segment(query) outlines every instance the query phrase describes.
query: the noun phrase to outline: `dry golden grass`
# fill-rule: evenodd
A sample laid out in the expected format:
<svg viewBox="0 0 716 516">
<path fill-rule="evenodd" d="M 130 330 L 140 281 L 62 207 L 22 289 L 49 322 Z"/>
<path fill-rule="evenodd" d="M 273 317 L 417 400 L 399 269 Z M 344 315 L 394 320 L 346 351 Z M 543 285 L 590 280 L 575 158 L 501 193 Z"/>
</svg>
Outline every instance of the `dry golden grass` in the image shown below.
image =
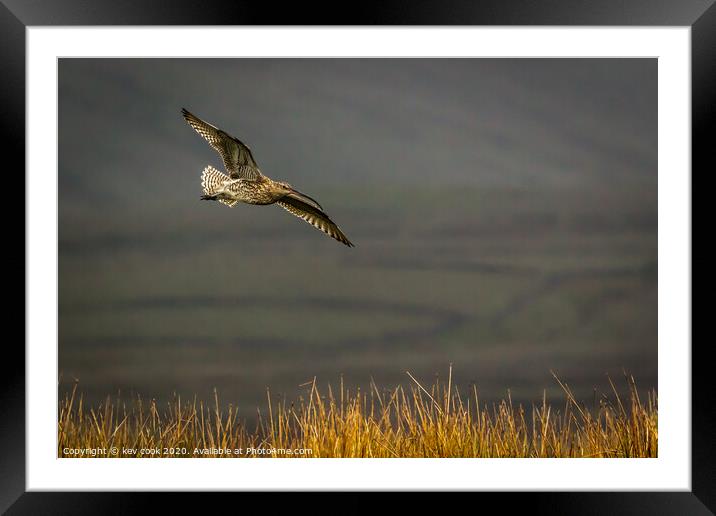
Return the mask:
<svg viewBox="0 0 716 516">
<path fill-rule="evenodd" d="M 108 399 L 97 408 L 86 408 L 75 386 L 71 394 L 60 402 L 58 428 L 58 457 L 452 457 L 657 457 L 657 399 L 654 392 L 644 404 L 639 398 L 633 378 L 626 377 L 630 393 L 628 403 L 623 403 L 613 385 L 613 401 L 603 400 L 592 410 L 577 402 L 568 387 L 555 377 L 565 394 L 565 404 L 559 411 L 544 402 L 534 406 L 528 421 L 522 407 L 514 407 L 510 398 L 488 407 L 480 402 L 475 388 L 464 398 L 453 385 L 451 369 L 447 384 L 438 382 L 426 389 L 408 372 L 412 385 L 381 392 L 374 383 L 368 393 L 351 393 L 341 385 L 337 396 L 330 387 L 322 394 L 314 381 L 306 385 L 308 394 L 295 405 L 272 405 L 269 395 L 264 415 L 259 414 L 256 428 L 249 431 L 232 406 L 222 412 L 216 393 L 211 407 L 194 399 L 189 405 L 177 397 L 162 412 L 155 403 L 135 399 L 128 404 Z"/>
</svg>

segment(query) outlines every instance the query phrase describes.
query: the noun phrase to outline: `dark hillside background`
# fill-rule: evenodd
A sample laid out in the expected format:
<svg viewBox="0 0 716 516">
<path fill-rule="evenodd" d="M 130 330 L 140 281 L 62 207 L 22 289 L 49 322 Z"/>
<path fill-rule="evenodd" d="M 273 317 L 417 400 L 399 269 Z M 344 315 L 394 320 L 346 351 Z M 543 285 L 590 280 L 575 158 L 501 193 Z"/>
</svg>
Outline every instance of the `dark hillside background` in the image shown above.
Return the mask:
<svg viewBox="0 0 716 516">
<path fill-rule="evenodd" d="M 429 383 L 454 363 L 454 380 L 462 389 L 475 382 L 484 401 L 504 396 L 508 387 L 515 401 L 533 401 L 543 395 L 562 397 L 549 372 L 554 369 L 584 401 L 609 390 L 606 372 L 620 384 L 622 368 L 633 373 L 643 390 L 657 387 L 657 63 L 655 59 L 234 59 L 61 59 L 59 66 L 59 367 L 61 396 L 76 377 L 90 402 L 118 392 L 166 401 L 174 392 L 211 400 L 213 387 L 248 418 L 265 401 L 266 389 L 293 399 L 315 375 L 320 382 L 366 389 L 372 377 L 380 387 L 409 382 L 405 370 Z M 207 163 L 223 169 L 218 156 L 181 118 L 182 106 L 249 144 L 263 172 L 315 197 L 358 247 L 346 248 L 277 207 L 226 206 L 200 201 L 199 173 Z"/>
</svg>

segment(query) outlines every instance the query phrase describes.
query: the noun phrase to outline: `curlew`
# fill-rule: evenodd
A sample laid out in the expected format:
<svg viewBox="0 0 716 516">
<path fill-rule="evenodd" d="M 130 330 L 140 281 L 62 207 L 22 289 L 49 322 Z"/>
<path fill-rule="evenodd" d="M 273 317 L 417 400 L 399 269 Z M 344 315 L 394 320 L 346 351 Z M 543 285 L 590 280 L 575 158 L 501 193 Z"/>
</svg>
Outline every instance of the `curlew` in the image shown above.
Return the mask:
<svg viewBox="0 0 716 516">
<path fill-rule="evenodd" d="M 189 125 L 211 145 L 221 156 L 227 175 L 211 166 L 207 166 L 202 173 L 201 182 L 204 194 L 200 199 L 217 201 L 230 207 L 234 206 L 239 202 L 258 205 L 277 204 L 292 214 L 302 219 L 329 236 L 349 247 L 354 246 L 339 228 L 330 218 L 316 200 L 296 190 L 286 182 L 276 181 L 262 174 L 249 148 L 238 139 L 197 117 L 183 108 L 182 114 Z"/>
</svg>

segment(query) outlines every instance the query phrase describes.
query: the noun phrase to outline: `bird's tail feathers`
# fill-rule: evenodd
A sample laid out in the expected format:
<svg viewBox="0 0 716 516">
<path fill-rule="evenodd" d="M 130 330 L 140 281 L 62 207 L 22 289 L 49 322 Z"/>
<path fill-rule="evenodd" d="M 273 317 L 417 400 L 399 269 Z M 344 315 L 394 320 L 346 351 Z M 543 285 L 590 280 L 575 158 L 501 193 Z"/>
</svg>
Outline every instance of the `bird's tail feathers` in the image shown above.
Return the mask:
<svg viewBox="0 0 716 516">
<path fill-rule="evenodd" d="M 222 188 L 224 184 L 229 178 L 228 176 L 208 164 L 202 172 L 201 181 L 201 185 L 205 196 L 213 196 Z M 232 208 L 238 202 L 233 200 L 219 198 L 218 201 Z"/>
<path fill-rule="evenodd" d="M 208 196 L 214 195 L 223 185 L 229 178 L 229 177 L 208 164 L 203 171 L 201 177 L 201 184 L 204 194 Z"/>
</svg>

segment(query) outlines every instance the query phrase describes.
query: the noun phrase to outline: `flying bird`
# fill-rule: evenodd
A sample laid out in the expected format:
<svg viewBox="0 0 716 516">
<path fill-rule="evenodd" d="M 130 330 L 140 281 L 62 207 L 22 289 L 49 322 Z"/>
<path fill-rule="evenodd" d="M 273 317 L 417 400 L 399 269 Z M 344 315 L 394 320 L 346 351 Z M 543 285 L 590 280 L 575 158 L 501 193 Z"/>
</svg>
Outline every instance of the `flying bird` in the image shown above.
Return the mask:
<svg viewBox="0 0 716 516">
<path fill-rule="evenodd" d="M 227 175 L 211 166 L 206 166 L 200 179 L 204 194 L 200 199 L 217 201 L 231 207 L 240 202 L 259 205 L 277 204 L 292 214 L 302 219 L 329 236 L 350 247 L 354 247 L 338 226 L 333 222 L 316 200 L 296 190 L 287 183 L 273 180 L 262 174 L 249 148 L 238 139 L 192 114 L 183 108 L 182 115 L 190 126 L 210 144 L 221 156 Z"/>
</svg>

